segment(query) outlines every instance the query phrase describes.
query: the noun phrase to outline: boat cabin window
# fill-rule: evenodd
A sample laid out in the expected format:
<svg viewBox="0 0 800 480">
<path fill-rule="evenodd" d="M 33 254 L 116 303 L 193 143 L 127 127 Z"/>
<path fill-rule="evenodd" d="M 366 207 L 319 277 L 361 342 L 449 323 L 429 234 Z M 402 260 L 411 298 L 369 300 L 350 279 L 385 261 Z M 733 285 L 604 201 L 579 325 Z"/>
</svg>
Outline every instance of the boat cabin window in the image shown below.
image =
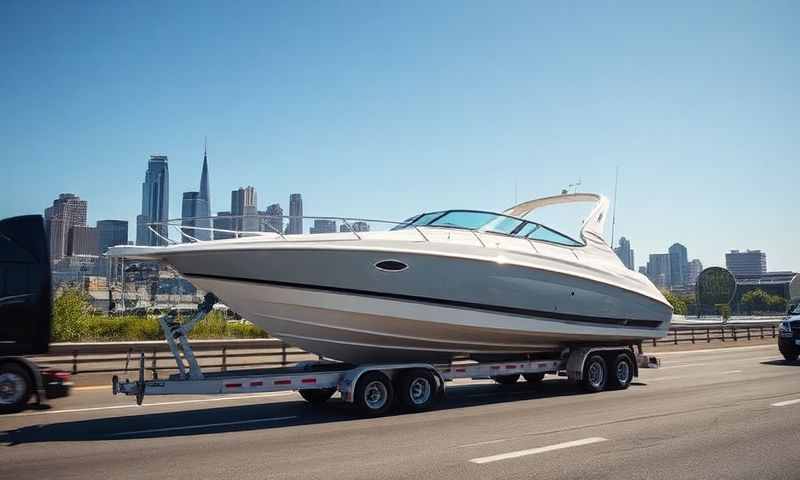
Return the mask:
<svg viewBox="0 0 800 480">
<path fill-rule="evenodd" d="M 409 223 L 396 227 L 395 229 L 422 226 L 456 228 L 501 234 L 549 242 L 567 246 L 582 246 L 582 244 L 567 236 L 559 233 L 549 228 L 536 223 L 505 215 L 488 212 L 465 210 L 449 210 L 422 214 L 412 218 Z"/>
</svg>

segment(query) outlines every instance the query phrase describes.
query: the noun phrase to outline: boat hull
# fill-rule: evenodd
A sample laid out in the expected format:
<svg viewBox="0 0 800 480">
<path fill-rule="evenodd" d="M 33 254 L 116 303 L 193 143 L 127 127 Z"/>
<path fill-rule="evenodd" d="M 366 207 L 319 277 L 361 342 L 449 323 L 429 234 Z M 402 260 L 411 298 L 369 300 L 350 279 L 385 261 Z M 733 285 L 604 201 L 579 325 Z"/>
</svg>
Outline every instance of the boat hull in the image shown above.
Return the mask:
<svg viewBox="0 0 800 480">
<path fill-rule="evenodd" d="M 277 338 L 324 357 L 354 363 L 405 361 L 445 361 L 460 356 L 510 358 L 537 352 L 554 352 L 567 345 L 629 343 L 664 335 L 671 313 L 668 307 L 630 291 L 568 275 L 517 265 L 417 253 L 310 250 L 265 251 L 206 253 L 197 257 L 182 255 L 167 259 L 200 289 L 214 292 L 226 305 Z M 388 257 L 409 265 L 402 272 L 381 272 L 374 265 Z"/>
</svg>

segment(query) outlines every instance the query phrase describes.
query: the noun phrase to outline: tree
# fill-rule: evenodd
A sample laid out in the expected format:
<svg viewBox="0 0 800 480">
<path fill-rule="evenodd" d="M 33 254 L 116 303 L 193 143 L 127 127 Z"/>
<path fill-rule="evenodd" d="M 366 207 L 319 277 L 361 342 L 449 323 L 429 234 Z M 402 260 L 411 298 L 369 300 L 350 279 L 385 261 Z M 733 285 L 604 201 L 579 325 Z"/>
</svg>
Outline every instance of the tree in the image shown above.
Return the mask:
<svg viewBox="0 0 800 480">
<path fill-rule="evenodd" d="M 744 305 L 747 311 L 751 313 L 754 311 L 784 311 L 786 307 L 786 299 L 780 295 L 773 295 L 768 293 L 762 289 L 757 288 L 747 292 L 742 295 L 741 300 L 742 305 Z"/>
<path fill-rule="evenodd" d="M 685 299 L 668 291 L 664 291 L 663 293 L 668 302 L 672 305 L 674 314 L 679 315 L 686 315 L 688 312 L 687 304 Z"/>
<path fill-rule="evenodd" d="M 78 289 L 70 288 L 64 290 L 55 300 L 53 304 L 52 331 L 54 341 L 79 341 L 88 327 L 90 306 L 88 299 L 84 293 Z"/>
</svg>

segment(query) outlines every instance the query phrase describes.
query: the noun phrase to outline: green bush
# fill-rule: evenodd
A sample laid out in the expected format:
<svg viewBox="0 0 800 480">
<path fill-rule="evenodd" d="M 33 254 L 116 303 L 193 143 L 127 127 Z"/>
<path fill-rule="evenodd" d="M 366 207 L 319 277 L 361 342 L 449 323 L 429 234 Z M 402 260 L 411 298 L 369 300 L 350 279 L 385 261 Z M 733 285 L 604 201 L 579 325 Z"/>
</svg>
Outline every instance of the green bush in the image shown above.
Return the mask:
<svg viewBox="0 0 800 480">
<path fill-rule="evenodd" d="M 53 307 L 52 338 L 54 342 L 105 341 L 129 341 L 160 340 L 164 338 L 158 318 L 150 316 L 138 316 L 130 315 L 109 317 L 104 315 L 92 313 L 88 299 L 79 289 L 64 290 L 55 300 Z M 190 338 L 203 339 L 242 338 L 263 338 L 269 335 L 249 322 L 237 321 L 228 322 L 221 312 L 213 311 L 203 320 L 194 326 L 190 333 Z M 188 318 L 179 318 L 183 321 L 188 321 Z"/>
</svg>

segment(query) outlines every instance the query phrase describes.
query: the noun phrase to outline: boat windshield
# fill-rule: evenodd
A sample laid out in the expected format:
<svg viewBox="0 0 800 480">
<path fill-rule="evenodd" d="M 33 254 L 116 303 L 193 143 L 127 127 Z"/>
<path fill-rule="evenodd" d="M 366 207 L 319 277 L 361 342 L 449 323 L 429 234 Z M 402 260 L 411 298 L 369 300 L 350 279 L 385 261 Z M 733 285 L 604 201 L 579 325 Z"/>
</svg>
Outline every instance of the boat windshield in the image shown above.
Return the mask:
<svg viewBox="0 0 800 480">
<path fill-rule="evenodd" d="M 569 246 L 582 246 L 583 244 L 569 237 L 542 225 L 506 215 L 489 212 L 466 210 L 449 210 L 445 211 L 426 213 L 411 218 L 408 223 L 398 228 L 418 227 L 422 226 L 466 229 L 513 236 L 517 237 L 543 241 Z"/>
</svg>

